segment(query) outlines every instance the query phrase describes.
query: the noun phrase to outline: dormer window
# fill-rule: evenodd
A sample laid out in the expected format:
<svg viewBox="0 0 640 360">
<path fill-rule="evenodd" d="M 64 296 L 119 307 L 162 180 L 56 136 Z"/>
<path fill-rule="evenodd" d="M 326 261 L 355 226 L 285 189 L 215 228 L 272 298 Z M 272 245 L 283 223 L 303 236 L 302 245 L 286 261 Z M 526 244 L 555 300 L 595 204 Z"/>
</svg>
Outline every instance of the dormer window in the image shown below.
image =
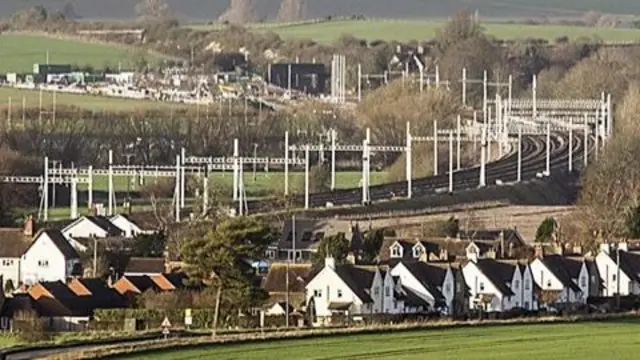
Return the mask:
<svg viewBox="0 0 640 360">
<path fill-rule="evenodd" d="M 390 249 L 390 254 L 391 258 L 402 258 L 403 256 L 403 250 L 401 245 L 397 243 L 396 243 L 392 245 Z"/>
<path fill-rule="evenodd" d="M 424 252 L 424 248 L 420 244 L 416 244 L 413 248 L 413 257 L 417 259 L 418 258 L 420 258 Z"/>
</svg>

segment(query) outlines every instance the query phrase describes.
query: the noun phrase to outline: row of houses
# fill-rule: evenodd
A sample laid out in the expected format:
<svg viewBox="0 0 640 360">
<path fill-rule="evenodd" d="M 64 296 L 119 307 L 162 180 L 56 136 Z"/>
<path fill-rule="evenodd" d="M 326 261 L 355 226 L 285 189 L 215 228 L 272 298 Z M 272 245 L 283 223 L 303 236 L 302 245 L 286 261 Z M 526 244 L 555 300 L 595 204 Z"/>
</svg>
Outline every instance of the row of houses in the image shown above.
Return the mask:
<svg viewBox="0 0 640 360">
<path fill-rule="evenodd" d="M 15 288 L 20 284 L 25 284 L 29 285 L 45 281 L 65 281 L 71 277 L 83 276 L 83 272 L 80 254 L 88 250 L 91 242 L 97 239 L 132 239 L 135 235 L 153 232 L 153 230 L 144 230 L 137 224 L 124 215 L 117 215 L 110 218 L 99 216 L 84 216 L 67 225 L 61 229 L 42 229 L 36 232 L 34 219 L 30 217 L 26 220 L 23 228 L 0 229 L 0 274 L 5 282 L 11 281 Z"/>
<path fill-rule="evenodd" d="M 556 254 L 539 254 L 531 260 L 520 260 L 483 257 L 474 242 L 466 248 L 466 259 L 453 262 L 443 261 L 429 261 L 421 256 L 377 265 L 339 264 L 329 257 L 320 268 L 307 264 L 274 263 L 263 281 L 263 287 L 272 296 L 269 314 L 278 315 L 284 311 L 283 294 L 288 293 L 289 304 L 299 312 L 311 311 L 320 323 L 337 314 L 359 317 L 380 314 L 418 314 L 435 312 L 448 316 L 458 316 L 473 311 L 496 312 L 576 309 L 587 306 L 589 299 L 616 296 L 640 295 L 640 253 L 628 248 L 628 244 L 622 242 L 616 245 L 604 244 L 596 256 L 576 256 Z M 288 277 L 285 285 L 282 279 Z"/>
</svg>

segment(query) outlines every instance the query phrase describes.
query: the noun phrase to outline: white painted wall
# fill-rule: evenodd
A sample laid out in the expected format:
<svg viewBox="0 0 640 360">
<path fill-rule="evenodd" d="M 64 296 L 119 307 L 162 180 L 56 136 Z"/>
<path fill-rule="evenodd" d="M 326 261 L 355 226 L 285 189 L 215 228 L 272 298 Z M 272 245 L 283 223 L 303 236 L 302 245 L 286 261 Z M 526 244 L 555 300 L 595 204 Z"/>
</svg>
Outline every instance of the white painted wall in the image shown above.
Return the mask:
<svg viewBox="0 0 640 360">
<path fill-rule="evenodd" d="M 152 233 L 141 229 L 135 224 L 125 217 L 121 215 L 116 215 L 109 220 L 124 232 L 124 237 L 131 238 L 138 234 L 147 234 Z"/>
<path fill-rule="evenodd" d="M 607 254 L 603 252 L 600 252 L 595 259 L 600 277 L 603 284 L 602 296 L 613 296 L 618 293 L 617 265 L 613 259 Z M 624 273 L 624 271 L 620 270 L 620 277 L 619 281 L 620 285 L 620 290 L 619 292 L 621 296 L 626 296 L 630 294 L 640 294 L 640 287 L 635 281 L 631 281 L 628 275 Z"/>
<path fill-rule="evenodd" d="M 399 288 L 400 280 L 397 285 L 393 280 L 393 276 L 390 271 L 387 271 L 384 280 L 383 284 L 384 288 L 384 304 L 383 309 L 384 313 L 391 314 L 400 314 L 404 313 L 404 302 L 399 300 L 394 297 L 394 293 L 400 290 Z"/>
<path fill-rule="evenodd" d="M 538 310 L 537 302 L 535 301 L 533 288 L 534 282 L 530 266 L 527 265 L 524 272 L 522 276 L 522 287 L 521 291 L 522 307 L 528 310 Z"/>
<path fill-rule="evenodd" d="M 68 239 L 73 238 L 92 238 L 90 237 L 104 238 L 108 236 L 107 232 L 86 218 L 82 217 L 62 230 L 62 234 Z"/>
<path fill-rule="evenodd" d="M 383 309 L 385 293 L 384 286 L 384 280 L 378 270 L 376 270 L 370 289 L 370 296 L 374 302 L 372 310 L 374 314 L 383 313 Z M 366 284 L 360 284 L 362 287 L 366 286 Z"/>
<path fill-rule="evenodd" d="M 470 290 L 470 309 L 480 309 L 483 303 L 477 303 L 474 301 L 478 294 L 485 294 L 494 295 L 492 302 L 484 309 L 487 311 L 505 311 L 510 309 L 508 302 L 503 301 L 503 296 L 494 285 L 480 270 L 474 262 L 468 262 L 462 269 L 465 281 Z"/>
<path fill-rule="evenodd" d="M 557 301 L 559 303 L 563 303 L 567 302 L 572 303 L 586 303 L 586 297 L 588 296 L 588 292 L 578 293 L 571 289 L 566 287 L 544 264 L 540 259 L 535 259 L 530 265 L 533 275 L 534 280 L 539 287 L 543 290 L 556 291 L 561 291 Z M 586 273 L 586 268 L 583 263 L 583 270 L 585 273 L 585 281 L 589 279 Z M 580 287 L 579 278 L 571 279 Z M 586 286 L 588 291 L 588 283 Z"/>
<path fill-rule="evenodd" d="M 20 258 L 0 258 L 0 276 L 2 276 L 3 282 L 0 286 L 2 290 L 4 290 L 4 286 L 7 280 L 11 280 L 15 288 L 17 288 L 20 280 Z"/>
<path fill-rule="evenodd" d="M 365 312 L 362 300 L 358 298 L 336 273 L 335 271 L 328 267 L 325 267 L 305 286 L 307 304 L 311 298 L 314 297 L 316 316 L 321 317 L 326 317 L 331 316 L 331 312 L 328 308 L 329 302 L 353 302 L 350 312 L 351 315 L 362 314 L 368 314 L 368 311 Z M 315 296 L 317 291 L 319 292 L 319 296 Z"/>
<path fill-rule="evenodd" d="M 33 284 L 39 281 L 65 281 L 72 271 L 74 265 L 81 261 L 77 259 L 66 260 L 60 251 L 51 240 L 46 233 L 42 233 L 35 241 L 23 256 L 21 260 L 21 281 L 27 284 Z"/>
<path fill-rule="evenodd" d="M 401 263 L 399 263 L 390 271 L 393 276 L 398 276 L 403 286 L 410 289 L 428 303 L 432 308 L 435 303 L 435 299 L 433 295 L 428 292 L 422 285 L 406 267 Z"/>
</svg>

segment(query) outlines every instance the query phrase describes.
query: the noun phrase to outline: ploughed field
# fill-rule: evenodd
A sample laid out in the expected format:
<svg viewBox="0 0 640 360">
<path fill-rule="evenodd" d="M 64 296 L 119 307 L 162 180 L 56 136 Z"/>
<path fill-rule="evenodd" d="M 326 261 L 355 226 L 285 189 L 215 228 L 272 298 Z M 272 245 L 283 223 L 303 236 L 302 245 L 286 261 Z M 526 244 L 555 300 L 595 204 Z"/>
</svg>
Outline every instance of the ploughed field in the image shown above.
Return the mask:
<svg viewBox="0 0 640 360">
<path fill-rule="evenodd" d="M 630 360 L 638 358 L 640 351 L 640 320 L 632 321 L 620 321 L 565 324 L 483 326 L 441 330 L 428 330 L 367 335 L 354 335 L 325 338 L 268 342 L 238 345 L 228 345 L 187 350 L 176 350 L 121 358 L 128 359 L 181 360 L 191 359 L 262 360 L 267 359 L 290 360 L 379 359 L 412 360 L 425 359 L 476 360 L 516 359 L 520 360 L 561 359 L 571 360 L 602 359 Z"/>
</svg>

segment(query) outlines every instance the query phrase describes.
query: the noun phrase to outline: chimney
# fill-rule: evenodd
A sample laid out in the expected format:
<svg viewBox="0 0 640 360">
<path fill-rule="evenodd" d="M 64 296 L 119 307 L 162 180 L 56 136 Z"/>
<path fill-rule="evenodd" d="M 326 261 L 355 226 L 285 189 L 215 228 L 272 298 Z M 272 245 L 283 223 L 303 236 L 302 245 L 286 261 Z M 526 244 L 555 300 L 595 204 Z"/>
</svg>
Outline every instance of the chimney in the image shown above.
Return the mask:
<svg viewBox="0 0 640 360">
<path fill-rule="evenodd" d="M 91 211 L 92 209 L 92 215 L 94 216 L 98 216 L 98 210 L 97 206 L 93 205 Z"/>
<path fill-rule="evenodd" d="M 500 252 L 501 256 L 500 256 L 503 260 L 505 257 L 505 252 L 504 231 L 501 231 L 499 236 L 500 244 Z"/>
<path fill-rule="evenodd" d="M 535 244 L 534 249 L 535 250 L 534 257 L 542 259 L 543 257 L 544 259 L 545 253 L 544 246 L 541 244 Z"/>
<path fill-rule="evenodd" d="M 600 246 L 600 251 L 605 253 L 606 254 L 610 254 L 611 247 L 609 243 L 601 243 Z"/>
<path fill-rule="evenodd" d="M 29 215 L 24 224 L 23 234 L 26 236 L 31 237 L 34 235 L 35 227 L 35 222 L 32 215 Z"/>
<path fill-rule="evenodd" d="M 396 52 L 397 54 L 401 54 L 402 52 L 402 47 L 401 45 L 397 45 L 396 48 Z"/>
<path fill-rule="evenodd" d="M 335 270 L 335 259 L 331 257 L 327 257 L 326 259 L 325 257 L 325 267 L 329 268 L 333 270 Z"/>
</svg>

